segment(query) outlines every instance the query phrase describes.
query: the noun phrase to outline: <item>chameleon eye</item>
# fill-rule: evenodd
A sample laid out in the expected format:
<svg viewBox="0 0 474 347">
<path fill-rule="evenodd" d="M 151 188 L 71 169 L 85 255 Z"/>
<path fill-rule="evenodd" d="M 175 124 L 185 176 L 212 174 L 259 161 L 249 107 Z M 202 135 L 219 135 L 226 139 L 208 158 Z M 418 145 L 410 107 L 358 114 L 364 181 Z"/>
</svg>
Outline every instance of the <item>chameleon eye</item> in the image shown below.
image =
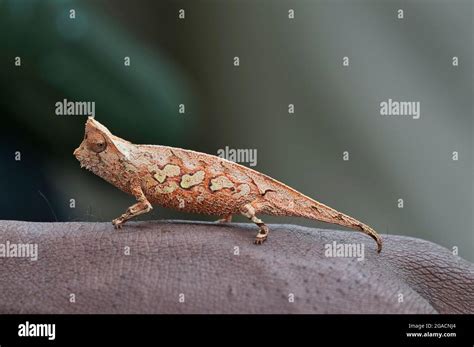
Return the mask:
<svg viewBox="0 0 474 347">
<path fill-rule="evenodd" d="M 94 144 L 92 144 L 91 149 L 93 151 L 97 153 L 99 153 L 105 150 L 106 146 L 106 142 L 98 142 Z"/>
<path fill-rule="evenodd" d="M 96 153 L 99 153 L 105 150 L 107 146 L 105 139 L 102 135 L 97 133 L 98 134 L 90 134 L 90 135 L 87 140 L 87 147 L 92 151 Z"/>
</svg>

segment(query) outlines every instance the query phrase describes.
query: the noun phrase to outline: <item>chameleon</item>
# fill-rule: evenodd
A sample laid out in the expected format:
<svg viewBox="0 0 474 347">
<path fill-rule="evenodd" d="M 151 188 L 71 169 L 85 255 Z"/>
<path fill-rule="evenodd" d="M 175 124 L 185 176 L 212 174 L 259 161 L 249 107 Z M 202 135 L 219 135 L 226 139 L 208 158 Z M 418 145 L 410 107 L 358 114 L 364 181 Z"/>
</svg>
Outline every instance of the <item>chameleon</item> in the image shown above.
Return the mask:
<svg viewBox="0 0 474 347">
<path fill-rule="evenodd" d="M 254 244 L 262 244 L 269 236 L 269 227 L 256 215 L 291 216 L 302 217 L 339 225 L 363 232 L 375 240 L 378 253 L 382 248 L 382 239 L 374 229 L 356 219 L 327 206 L 268 176 L 255 170 L 220 157 L 191 150 L 159 145 L 146 145 L 134 144 L 114 135 L 93 117 L 89 117 L 86 122 L 83 141 L 73 153 L 82 166 L 136 199 L 136 203 L 132 205 L 121 215 L 112 221 L 115 228 L 121 228 L 125 222 L 137 216 L 147 213 L 153 209 L 153 204 L 186 212 L 218 216 L 221 223 L 231 222 L 233 215 L 243 215 L 258 226 L 259 231 L 255 238 Z"/>
</svg>

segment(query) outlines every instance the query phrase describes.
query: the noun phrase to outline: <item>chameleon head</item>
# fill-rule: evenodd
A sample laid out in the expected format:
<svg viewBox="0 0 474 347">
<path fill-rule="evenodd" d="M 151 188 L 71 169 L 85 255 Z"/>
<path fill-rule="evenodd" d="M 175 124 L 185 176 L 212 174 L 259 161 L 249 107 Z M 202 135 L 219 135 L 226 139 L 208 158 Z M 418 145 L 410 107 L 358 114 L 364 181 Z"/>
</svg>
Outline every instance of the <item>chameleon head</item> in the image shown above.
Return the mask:
<svg viewBox="0 0 474 347">
<path fill-rule="evenodd" d="M 113 167 L 110 166 L 122 161 L 128 157 L 127 152 L 127 144 L 131 145 L 131 144 L 111 134 L 108 129 L 90 116 L 86 122 L 84 138 L 79 147 L 73 153 L 80 163 L 81 167 L 85 167 L 102 177 L 108 172 L 113 171 Z"/>
</svg>

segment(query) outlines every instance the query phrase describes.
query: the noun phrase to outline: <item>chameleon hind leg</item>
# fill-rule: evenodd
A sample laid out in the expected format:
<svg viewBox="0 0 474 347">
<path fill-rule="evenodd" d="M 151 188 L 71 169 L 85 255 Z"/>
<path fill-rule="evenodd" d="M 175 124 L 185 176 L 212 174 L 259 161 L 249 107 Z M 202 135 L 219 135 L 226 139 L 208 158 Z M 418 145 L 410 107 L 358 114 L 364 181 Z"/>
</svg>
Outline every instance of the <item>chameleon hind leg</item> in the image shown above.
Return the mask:
<svg viewBox="0 0 474 347">
<path fill-rule="evenodd" d="M 259 233 L 256 236 L 254 243 L 257 244 L 263 244 L 263 243 L 267 238 L 269 233 L 269 229 L 267 225 L 261 220 L 257 217 L 256 216 L 255 208 L 250 204 L 245 204 L 247 205 L 244 205 L 241 211 L 242 215 L 246 217 L 256 224 L 260 229 Z"/>
<path fill-rule="evenodd" d="M 134 184 L 131 189 L 132 192 L 138 202 L 128 208 L 125 213 L 124 213 L 119 217 L 113 220 L 112 223 L 116 229 L 122 228 L 122 225 L 128 220 L 139 215 L 146 213 L 152 210 L 152 206 L 145 196 L 139 184 Z"/>
<path fill-rule="evenodd" d="M 219 223 L 230 223 L 232 220 L 232 214 L 228 214 L 223 216 L 222 217 L 222 218 L 217 220 L 216 222 Z"/>
</svg>

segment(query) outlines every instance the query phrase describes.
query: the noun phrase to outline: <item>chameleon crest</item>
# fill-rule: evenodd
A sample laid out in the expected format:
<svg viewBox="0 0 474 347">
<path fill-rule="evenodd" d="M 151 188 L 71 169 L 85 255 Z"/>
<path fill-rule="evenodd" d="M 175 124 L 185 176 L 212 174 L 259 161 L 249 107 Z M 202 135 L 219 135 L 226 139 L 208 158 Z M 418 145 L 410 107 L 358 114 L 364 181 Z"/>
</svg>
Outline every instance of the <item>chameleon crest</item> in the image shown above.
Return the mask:
<svg viewBox="0 0 474 347">
<path fill-rule="evenodd" d="M 340 225 L 364 232 L 376 241 L 378 253 L 382 247 L 381 238 L 373 229 L 357 220 L 310 198 L 282 183 L 268 176 L 249 168 L 213 155 L 172 147 L 156 145 L 137 145 L 113 135 L 108 129 L 93 118 L 89 118 L 86 123 L 84 139 L 74 153 L 81 165 L 125 192 L 134 196 L 137 202 L 131 206 L 119 217 L 111 221 L 116 228 L 121 228 L 126 221 L 134 217 L 148 212 L 156 205 L 188 212 L 220 216 L 220 222 L 230 222 L 233 214 L 241 214 L 248 218 L 260 228 L 255 240 L 255 244 L 262 244 L 268 237 L 269 227 L 256 215 L 297 216 Z"/>
</svg>

